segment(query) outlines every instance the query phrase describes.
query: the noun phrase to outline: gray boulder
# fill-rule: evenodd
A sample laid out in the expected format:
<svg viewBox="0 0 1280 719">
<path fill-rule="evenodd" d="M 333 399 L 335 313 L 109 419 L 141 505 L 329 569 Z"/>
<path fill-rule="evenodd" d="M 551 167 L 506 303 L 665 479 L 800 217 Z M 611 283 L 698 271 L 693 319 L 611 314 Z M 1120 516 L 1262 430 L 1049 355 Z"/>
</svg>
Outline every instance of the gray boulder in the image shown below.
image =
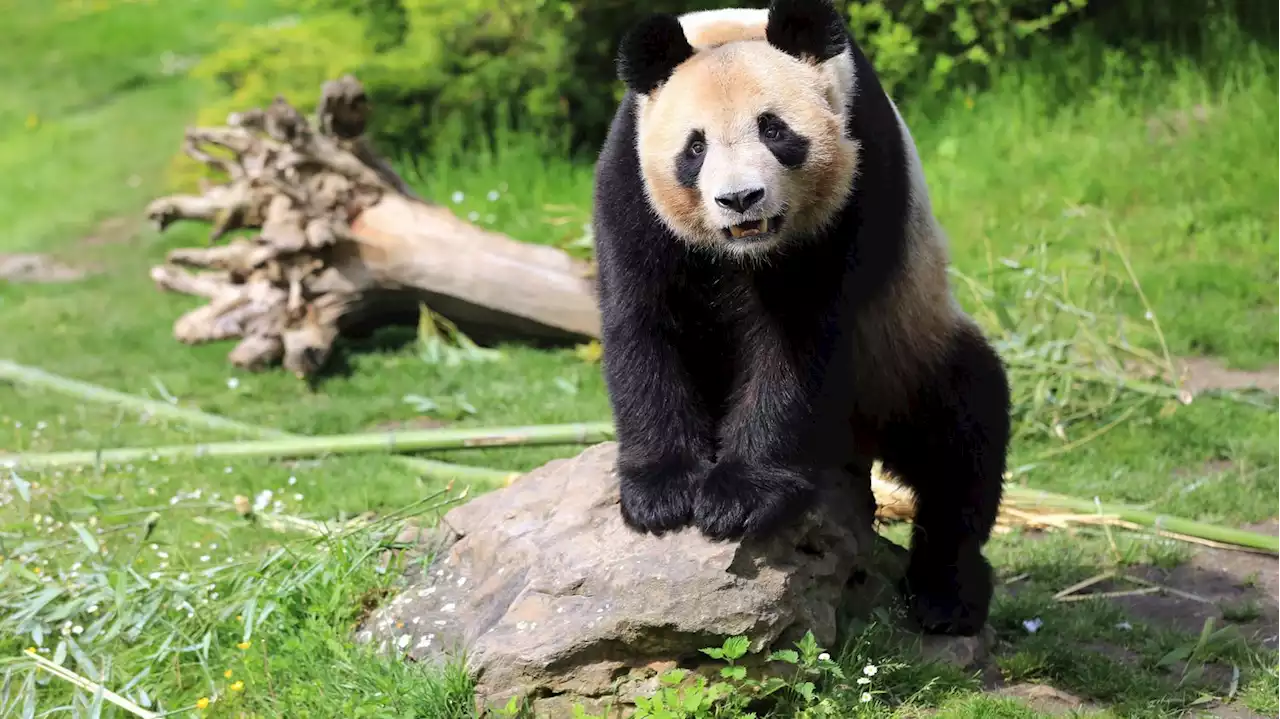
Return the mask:
<svg viewBox="0 0 1280 719">
<path fill-rule="evenodd" d="M 478 702 L 499 708 L 513 696 L 532 700 L 538 716 L 569 716 L 574 702 L 598 710 L 606 699 L 615 704 L 655 690 L 658 672 L 678 664 L 698 664 L 702 647 L 717 646 L 728 636 L 747 635 L 754 651 L 788 647 L 810 629 L 821 646 L 834 645 L 838 610 L 849 610 L 850 599 L 866 608 L 888 594 L 902 551 L 873 532 L 868 490 L 861 482 L 831 481 L 821 508 L 767 541 L 715 542 L 691 528 L 661 538 L 632 532 L 622 523 L 613 468 L 616 446 L 605 442 L 573 458 L 553 461 L 511 484 L 453 509 L 443 518 L 438 551 L 428 569 L 408 578 L 407 589 L 369 616 L 357 638 L 416 660 L 435 661 L 447 656 L 464 656 L 477 682 Z"/>
</svg>

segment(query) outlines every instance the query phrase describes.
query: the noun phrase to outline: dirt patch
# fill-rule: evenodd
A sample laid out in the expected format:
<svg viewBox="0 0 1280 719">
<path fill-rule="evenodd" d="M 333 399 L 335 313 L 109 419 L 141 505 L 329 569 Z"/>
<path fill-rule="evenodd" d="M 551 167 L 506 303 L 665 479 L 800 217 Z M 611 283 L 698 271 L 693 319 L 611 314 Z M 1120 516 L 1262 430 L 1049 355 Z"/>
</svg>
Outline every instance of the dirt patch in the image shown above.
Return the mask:
<svg viewBox="0 0 1280 719">
<path fill-rule="evenodd" d="M 135 236 L 141 222 L 139 219 L 123 217 L 115 217 L 104 220 L 97 225 L 91 233 L 85 236 L 78 242 L 82 245 L 89 246 L 117 245 L 125 243 Z"/>
<path fill-rule="evenodd" d="M 0 280 L 12 282 L 43 283 L 57 283 L 77 281 L 85 276 L 85 271 L 61 263 L 47 255 L 32 253 L 22 254 L 0 254 Z"/>
<path fill-rule="evenodd" d="M 1170 143 L 1187 134 L 1196 128 L 1207 125 L 1215 113 L 1215 108 L 1202 104 L 1197 104 L 1189 108 L 1162 111 L 1147 118 L 1146 122 L 1149 140 L 1158 143 Z"/>
<path fill-rule="evenodd" d="M 1059 716 L 1077 713 L 1100 711 L 1100 707 L 1072 694 L 1046 685 L 1031 683 L 1021 683 L 1002 687 L 990 692 L 995 696 L 1013 699 L 1035 711 L 1053 716 Z"/>
<path fill-rule="evenodd" d="M 1259 370 L 1241 370 L 1228 368 L 1221 360 L 1210 357 L 1173 358 L 1173 363 L 1186 393 L 1193 396 L 1207 392 L 1220 391 L 1257 390 L 1280 395 L 1280 365 L 1272 365 Z M 1127 371 L 1138 377 L 1150 379 L 1158 377 L 1167 382 L 1172 380 L 1167 370 L 1147 363 L 1130 360 L 1125 362 Z"/>
<path fill-rule="evenodd" d="M 1175 468 L 1172 472 L 1173 476 L 1180 477 L 1191 475 L 1203 477 L 1211 477 L 1225 473 L 1235 468 L 1237 464 L 1231 460 L 1221 459 L 1210 459 L 1202 463 L 1196 469 L 1191 469 L 1183 467 Z"/>
<path fill-rule="evenodd" d="M 1146 566 L 1130 568 L 1129 575 L 1175 589 L 1179 593 L 1163 592 L 1115 599 L 1134 619 L 1159 623 L 1190 633 L 1199 632 L 1207 619 L 1213 618 L 1216 626 L 1235 624 L 1247 640 L 1275 649 L 1280 629 L 1277 616 L 1280 611 L 1280 575 L 1276 556 L 1220 549 L 1204 548 L 1198 550 L 1189 561 L 1169 570 Z M 1124 582 L 1108 582 L 1097 585 L 1089 591 L 1110 591 L 1133 589 L 1134 585 Z M 1278 526 L 1275 519 L 1247 528 L 1262 533 L 1276 533 Z"/>
<path fill-rule="evenodd" d="M 1208 719 L 1268 719 L 1264 716 L 1240 704 L 1220 704 L 1216 703 L 1205 708 L 1188 711 L 1183 715 L 1183 719 L 1203 718 Z"/>
<path fill-rule="evenodd" d="M 1257 371 L 1249 371 L 1229 369 L 1217 359 L 1204 357 L 1197 357 L 1177 360 L 1184 375 L 1184 388 L 1195 395 L 1208 391 L 1224 391 L 1254 389 L 1265 391 L 1274 394 L 1280 393 L 1280 367 L 1274 365 Z"/>
</svg>

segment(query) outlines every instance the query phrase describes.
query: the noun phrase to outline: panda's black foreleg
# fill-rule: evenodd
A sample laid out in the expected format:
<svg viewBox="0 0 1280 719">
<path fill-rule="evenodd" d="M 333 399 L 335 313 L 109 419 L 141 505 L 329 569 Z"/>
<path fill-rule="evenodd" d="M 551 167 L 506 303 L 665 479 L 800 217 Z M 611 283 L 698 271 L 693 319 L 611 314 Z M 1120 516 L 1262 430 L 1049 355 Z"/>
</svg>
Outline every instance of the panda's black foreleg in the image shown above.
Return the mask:
<svg viewBox="0 0 1280 719">
<path fill-rule="evenodd" d="M 909 420 L 889 427 L 883 438 L 881 452 L 885 467 L 915 490 L 916 510 L 908 565 L 902 588 L 917 621 L 927 633 L 974 635 L 986 624 L 994 585 L 993 571 L 981 552 L 994 524 L 1001 496 L 1010 430 L 1008 380 L 1001 362 L 991 346 L 974 330 L 965 329 L 957 335 L 942 369 L 926 383 Z"/>
<path fill-rule="evenodd" d="M 705 535 L 718 539 L 766 535 L 806 511 L 816 497 L 815 477 L 824 469 L 841 467 L 847 445 L 847 405 L 839 401 L 847 395 L 848 371 L 831 371 L 834 342 L 816 339 L 817 329 L 805 337 L 802 326 L 785 335 L 769 318 L 755 317 L 742 338 L 740 349 L 744 374 L 719 425 L 717 463 L 699 483 L 694 503 L 694 522 Z"/>
</svg>

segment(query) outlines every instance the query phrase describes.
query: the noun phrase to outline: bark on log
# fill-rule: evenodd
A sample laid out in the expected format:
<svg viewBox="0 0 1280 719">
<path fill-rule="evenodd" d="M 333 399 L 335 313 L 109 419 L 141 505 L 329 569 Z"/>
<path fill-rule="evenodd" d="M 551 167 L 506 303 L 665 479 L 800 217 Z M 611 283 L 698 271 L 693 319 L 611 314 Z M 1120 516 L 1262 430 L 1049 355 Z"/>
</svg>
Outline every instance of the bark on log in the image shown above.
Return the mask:
<svg viewBox="0 0 1280 719">
<path fill-rule="evenodd" d="M 158 198 L 146 210 L 160 231 L 183 219 L 211 223 L 210 247 L 174 250 L 150 275 L 161 289 L 205 297 L 210 301 L 175 321 L 174 336 L 185 344 L 240 338 L 228 359 L 240 368 L 261 369 L 279 362 L 302 378 L 322 369 L 338 336 L 356 325 L 371 326 L 425 304 L 477 341 L 514 340 L 560 343 L 599 338 L 600 326 L 590 265 L 552 247 L 525 244 L 459 219 L 444 207 L 419 199 L 362 138 L 369 106 L 358 80 L 349 76 L 324 84 L 315 128 L 281 97 L 269 107 L 231 115 L 227 127 L 187 129 L 183 151 L 227 175 L 227 183 L 202 188 L 202 194 Z M 233 230 L 258 229 L 257 235 L 213 245 Z"/>
</svg>

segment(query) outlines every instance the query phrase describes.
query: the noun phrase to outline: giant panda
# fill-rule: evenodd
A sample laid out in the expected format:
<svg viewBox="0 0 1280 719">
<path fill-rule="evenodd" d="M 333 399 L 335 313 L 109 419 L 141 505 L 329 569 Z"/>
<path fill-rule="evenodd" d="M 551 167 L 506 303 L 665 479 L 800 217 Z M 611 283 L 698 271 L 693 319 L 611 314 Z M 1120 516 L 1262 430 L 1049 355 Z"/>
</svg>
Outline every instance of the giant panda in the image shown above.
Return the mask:
<svg viewBox="0 0 1280 719">
<path fill-rule="evenodd" d="M 993 584 L 991 567 L 982 554 L 1000 503 L 1010 428 L 1008 383 L 1003 363 L 973 321 L 954 302 L 948 284 L 946 239 L 934 215 L 913 139 L 837 10 L 826 0 L 775 0 L 768 9 L 737 9 L 653 15 L 632 28 L 620 41 L 616 69 L 626 88 L 597 160 L 593 206 L 604 376 L 616 428 L 621 513 L 635 531 L 662 534 L 692 525 L 713 540 L 766 534 L 812 506 L 828 470 L 866 475 L 875 459 L 914 490 L 917 511 L 902 589 L 917 620 L 926 632 L 964 635 L 978 632 L 987 619 Z"/>
</svg>

